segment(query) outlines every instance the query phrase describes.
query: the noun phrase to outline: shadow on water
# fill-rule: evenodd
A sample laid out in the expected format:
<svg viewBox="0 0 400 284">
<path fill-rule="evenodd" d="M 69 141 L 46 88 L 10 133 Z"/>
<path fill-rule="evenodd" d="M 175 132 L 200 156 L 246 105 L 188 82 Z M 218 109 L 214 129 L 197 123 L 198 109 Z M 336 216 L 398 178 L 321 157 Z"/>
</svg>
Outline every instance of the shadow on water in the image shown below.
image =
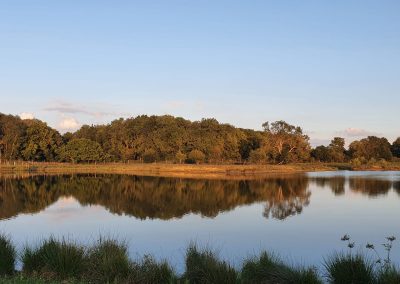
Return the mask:
<svg viewBox="0 0 400 284">
<path fill-rule="evenodd" d="M 223 212 L 229 211 L 239 206 L 260 203 L 265 203 L 263 217 L 282 220 L 294 215 L 301 214 L 304 208 L 309 205 L 311 196 L 310 185 L 330 188 L 334 195 L 344 195 L 347 187 L 352 191 L 361 193 L 369 197 L 388 194 L 392 186 L 400 195 L 400 181 L 393 182 L 389 180 L 339 176 L 325 177 L 308 177 L 307 175 L 279 176 L 256 180 L 208 180 L 118 175 L 67 175 L 63 176 L 37 176 L 18 178 L 0 178 L 0 220 L 11 218 L 23 213 L 36 213 L 45 209 L 62 197 L 73 197 L 82 205 L 98 205 L 102 206 L 114 214 L 124 214 L 141 219 L 164 219 L 179 218 L 190 213 L 198 214 L 204 217 L 212 218 Z"/>
</svg>

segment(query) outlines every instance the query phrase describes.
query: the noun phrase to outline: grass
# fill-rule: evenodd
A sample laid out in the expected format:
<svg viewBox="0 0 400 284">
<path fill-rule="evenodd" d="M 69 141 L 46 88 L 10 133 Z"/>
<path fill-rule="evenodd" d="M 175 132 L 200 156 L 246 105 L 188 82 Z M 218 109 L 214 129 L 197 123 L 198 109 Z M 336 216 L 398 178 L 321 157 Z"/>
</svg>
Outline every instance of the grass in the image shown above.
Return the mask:
<svg viewBox="0 0 400 284">
<path fill-rule="evenodd" d="M 0 276 L 12 275 L 14 272 L 15 265 L 16 259 L 16 251 L 9 237 L 5 235 L 1 234 L 0 235 Z"/>
<path fill-rule="evenodd" d="M 84 248 L 74 243 L 66 241 L 65 239 L 57 240 L 52 237 L 50 239 L 43 241 L 38 248 L 34 249 L 28 247 L 24 249 L 22 256 L 23 267 L 23 271 L 29 274 L 37 274 L 42 275 L 48 278 L 71 279 L 80 276 L 85 267 L 85 253 Z"/>
<path fill-rule="evenodd" d="M 233 267 L 224 261 L 219 260 L 215 253 L 208 249 L 199 250 L 196 245 L 191 244 L 187 250 L 186 255 L 186 271 L 183 277 L 184 280 L 194 284 L 201 283 L 209 284 L 214 283 L 236 283 L 238 279 L 238 274 Z"/>
<path fill-rule="evenodd" d="M 52 237 L 43 241 L 37 247 L 26 247 L 21 254 L 22 271 L 14 272 L 16 253 L 10 239 L 2 235 L 0 239 L 1 263 L 1 269 L 7 272 L 0 275 L 0 283 L 20 283 L 24 284 L 61 283 L 69 284 L 92 283 L 141 283 L 145 284 L 160 283 L 192 284 L 201 283 L 238 283 L 317 284 L 326 282 L 334 284 L 338 283 L 365 284 L 389 284 L 400 283 L 400 271 L 392 265 L 383 267 L 377 265 L 364 255 L 350 253 L 337 253 L 332 255 L 324 261 L 325 269 L 325 274 L 322 278 L 314 268 L 290 266 L 274 255 L 263 252 L 258 256 L 245 260 L 241 268 L 236 269 L 227 262 L 220 259 L 216 253 L 209 249 L 200 249 L 194 244 L 188 246 L 185 257 L 185 270 L 183 274 L 178 276 L 170 265 L 165 261 L 158 262 L 149 255 L 135 261 L 129 260 L 126 243 L 112 239 L 100 239 L 94 246 L 84 247 L 64 239 L 58 240 Z M 10 256 L 6 262 L 6 255 Z"/>
<path fill-rule="evenodd" d="M 371 284 L 376 283 L 376 275 L 374 269 L 374 263 L 362 254 L 342 253 L 336 253 L 327 260 L 325 262 L 325 266 L 327 273 L 327 278 L 330 283 L 337 284 L 341 283 L 364 284 Z"/>
<path fill-rule="evenodd" d="M 394 267 L 391 267 L 387 269 L 379 272 L 377 277 L 377 281 L 375 281 L 379 284 L 396 284 L 400 283 L 400 271 L 398 270 Z"/>
<path fill-rule="evenodd" d="M 127 278 L 130 272 L 130 262 L 128 257 L 126 244 L 112 239 L 100 239 L 96 245 L 88 249 L 87 256 L 87 269 L 84 278 L 94 283 L 110 283 L 122 281 L 122 280 Z"/>
<path fill-rule="evenodd" d="M 176 177 L 211 178 L 247 178 L 258 177 L 262 175 L 281 173 L 296 173 L 314 171 L 320 171 L 337 170 L 347 166 L 343 164 L 332 164 L 312 163 L 281 165 L 256 165 L 252 164 L 240 165 L 227 165 L 199 164 L 201 165 L 185 164 L 157 163 L 109 163 L 87 164 L 55 163 L 51 163 L 37 162 L 33 163 L 29 162 L 19 162 L 15 164 L 0 164 L 0 173 L 4 175 L 13 173 L 28 174 L 32 175 L 37 174 L 62 174 L 75 173 L 120 174 L 129 174 L 155 176 Z"/>
<path fill-rule="evenodd" d="M 157 283 L 177 283 L 178 279 L 174 271 L 169 264 L 165 261 L 161 262 L 157 262 L 153 257 L 146 255 L 141 261 L 132 263 L 129 278 L 131 282 L 136 283 L 148 284 Z"/>
<path fill-rule="evenodd" d="M 322 282 L 314 269 L 310 268 L 295 268 L 287 265 L 276 256 L 270 255 L 266 252 L 264 252 L 258 257 L 246 260 L 243 266 L 241 274 L 241 283 L 267 283 L 308 284 L 318 284 Z"/>
</svg>

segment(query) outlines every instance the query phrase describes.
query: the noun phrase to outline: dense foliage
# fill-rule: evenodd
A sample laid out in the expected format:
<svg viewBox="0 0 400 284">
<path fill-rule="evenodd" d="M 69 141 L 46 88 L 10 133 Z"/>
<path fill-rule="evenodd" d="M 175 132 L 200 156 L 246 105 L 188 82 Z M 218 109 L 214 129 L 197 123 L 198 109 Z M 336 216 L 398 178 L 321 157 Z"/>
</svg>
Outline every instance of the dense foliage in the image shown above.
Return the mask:
<svg viewBox="0 0 400 284">
<path fill-rule="evenodd" d="M 372 136 L 350 144 L 349 150 L 345 150 L 345 142 L 343 138 L 335 137 L 329 146 L 319 146 L 312 150 L 309 142 L 309 137 L 303 133 L 302 127 L 291 125 L 284 121 L 268 122 L 263 124 L 263 131 L 237 128 L 228 124 L 222 124 L 214 119 L 204 119 L 192 122 L 183 118 L 166 115 L 162 116 L 148 116 L 144 115 L 133 118 L 113 120 L 109 125 L 85 125 L 75 132 L 62 135 L 40 120 L 23 120 L 16 116 L 0 114 L 0 160 L 53 161 L 70 162 L 133 161 L 150 162 L 165 161 L 177 163 L 260 163 L 281 164 L 312 161 L 331 162 L 343 162 L 355 159 L 362 164 L 371 160 L 390 160 L 394 157 L 400 157 L 400 137 L 391 145 L 386 138 L 380 138 Z"/>
</svg>

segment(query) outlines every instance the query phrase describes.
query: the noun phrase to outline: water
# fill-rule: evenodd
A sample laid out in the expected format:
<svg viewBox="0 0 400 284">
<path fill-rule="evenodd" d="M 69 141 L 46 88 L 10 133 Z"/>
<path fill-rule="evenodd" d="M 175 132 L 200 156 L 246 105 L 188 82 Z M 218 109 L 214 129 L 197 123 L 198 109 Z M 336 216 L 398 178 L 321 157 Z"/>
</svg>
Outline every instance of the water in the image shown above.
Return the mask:
<svg viewBox="0 0 400 284">
<path fill-rule="evenodd" d="M 275 252 L 291 263 L 321 266 L 323 258 L 337 250 L 345 250 L 346 246 L 340 239 L 342 235 L 349 234 L 360 248 L 370 241 L 380 248 L 386 236 L 394 235 L 400 238 L 400 172 L 350 172 L 341 171 L 292 175 L 287 175 L 251 180 L 210 180 L 112 175 L 37 176 L 21 178 L 0 178 L 0 230 L 10 235 L 20 250 L 26 244 L 34 244 L 50 235 L 67 237 L 84 244 L 93 243 L 100 235 L 109 236 L 128 241 L 130 254 L 133 259 L 149 253 L 160 259 L 168 259 L 178 271 L 182 271 L 185 249 L 191 241 L 215 249 L 221 257 L 239 266 L 244 258 L 266 250 Z M 393 260 L 400 264 L 400 243 L 394 245 Z"/>
</svg>

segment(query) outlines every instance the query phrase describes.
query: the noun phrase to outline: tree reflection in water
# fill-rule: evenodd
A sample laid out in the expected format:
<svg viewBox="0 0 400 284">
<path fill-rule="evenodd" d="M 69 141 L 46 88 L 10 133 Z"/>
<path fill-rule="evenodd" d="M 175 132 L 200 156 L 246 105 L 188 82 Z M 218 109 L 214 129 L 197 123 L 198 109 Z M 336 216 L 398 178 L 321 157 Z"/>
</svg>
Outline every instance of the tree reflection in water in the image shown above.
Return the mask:
<svg viewBox="0 0 400 284">
<path fill-rule="evenodd" d="M 73 197 L 83 205 L 101 205 L 114 214 L 125 214 L 142 219 L 151 218 L 166 219 L 179 218 L 189 213 L 197 214 L 207 217 L 214 217 L 222 212 L 234 209 L 238 206 L 252 204 L 256 202 L 267 202 L 264 216 L 282 219 L 301 212 L 303 207 L 308 205 L 311 194 L 308 190 L 308 178 L 302 174 L 292 177 L 278 177 L 255 180 L 209 180 L 115 175 L 76 175 L 72 176 L 37 176 L 26 178 L 4 179 L 0 180 L 0 219 L 10 218 L 22 213 L 37 213 L 55 202 L 61 197 Z"/>
<path fill-rule="evenodd" d="M 329 187 L 335 195 L 344 195 L 347 181 L 345 177 L 318 177 L 310 178 L 305 175 L 288 175 L 252 180 L 209 180 L 119 175 L 63 175 L 59 176 L 36 176 L 20 178 L 0 178 L 0 219 L 12 218 L 22 213 L 35 213 L 41 211 L 57 201 L 61 197 L 73 197 L 82 205 L 101 205 L 114 214 L 124 214 L 142 219 L 164 219 L 179 218 L 190 213 L 212 218 L 223 212 L 231 210 L 239 206 L 262 202 L 266 204 L 263 214 L 266 218 L 283 219 L 301 213 L 310 202 L 311 192 L 308 186 L 312 183 L 320 187 Z M 392 186 L 400 195 L 400 182 L 396 182 L 358 177 L 349 177 L 348 186 L 352 191 L 359 192 L 371 197 L 388 193 Z"/>
</svg>

